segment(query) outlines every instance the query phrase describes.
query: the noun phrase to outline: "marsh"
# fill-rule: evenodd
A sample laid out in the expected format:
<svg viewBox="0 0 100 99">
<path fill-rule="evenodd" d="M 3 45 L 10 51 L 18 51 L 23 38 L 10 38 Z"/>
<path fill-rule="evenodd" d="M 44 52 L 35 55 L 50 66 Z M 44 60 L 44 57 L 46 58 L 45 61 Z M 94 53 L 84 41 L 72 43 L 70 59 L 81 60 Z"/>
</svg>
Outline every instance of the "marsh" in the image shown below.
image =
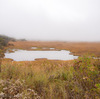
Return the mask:
<svg viewBox="0 0 100 99">
<path fill-rule="evenodd" d="M 17 49 L 19 50 L 15 50 L 15 51 L 10 53 L 8 52 L 5 53 L 5 58 L 10 58 L 14 60 L 15 61 L 33 61 L 38 58 L 46 58 L 52 60 L 70 60 L 78 58 L 78 56 L 76 56 L 70 55 L 70 51 L 65 50 L 55 51 L 54 50 L 52 51 L 47 50 L 49 51 L 44 51 L 40 50 L 42 51 L 38 51 L 34 50 L 36 51 L 21 50 Z"/>
</svg>

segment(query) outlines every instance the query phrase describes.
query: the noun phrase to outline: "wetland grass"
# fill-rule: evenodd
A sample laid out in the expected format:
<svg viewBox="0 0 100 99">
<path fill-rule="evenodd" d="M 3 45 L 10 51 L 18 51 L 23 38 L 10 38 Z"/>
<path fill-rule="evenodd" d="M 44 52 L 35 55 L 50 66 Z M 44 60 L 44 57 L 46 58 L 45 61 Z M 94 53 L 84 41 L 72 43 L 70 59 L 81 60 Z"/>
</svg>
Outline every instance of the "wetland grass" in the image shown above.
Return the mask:
<svg viewBox="0 0 100 99">
<path fill-rule="evenodd" d="M 84 57 L 80 57 L 80 58 L 74 61 L 56 61 L 42 60 L 31 62 L 25 61 L 27 62 L 19 62 L 11 61 L 6 60 L 6 59 L 2 61 L 2 71 L 0 74 L 0 97 L 6 96 L 13 97 L 18 97 L 18 99 L 61 99 L 99 99 L 100 97 L 100 61 L 99 59 L 95 59 L 85 56 Z M 13 99 L 15 98 L 10 98 Z"/>
</svg>

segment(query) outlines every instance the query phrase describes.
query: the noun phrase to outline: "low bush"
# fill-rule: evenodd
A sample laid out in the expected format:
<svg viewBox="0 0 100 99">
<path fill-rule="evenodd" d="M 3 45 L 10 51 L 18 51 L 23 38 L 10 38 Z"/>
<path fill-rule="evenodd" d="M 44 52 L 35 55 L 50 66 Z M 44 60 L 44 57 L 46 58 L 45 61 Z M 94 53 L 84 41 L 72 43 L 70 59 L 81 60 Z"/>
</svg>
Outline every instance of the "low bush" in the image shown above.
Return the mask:
<svg viewBox="0 0 100 99">
<path fill-rule="evenodd" d="M 4 99 L 1 97 L 8 97 L 11 99 L 15 99 L 10 97 L 18 97 L 18 99 L 100 99 L 100 60 L 98 59 L 94 59 L 91 57 L 85 56 L 83 57 L 79 57 L 79 59 L 75 60 L 75 61 L 73 65 L 66 62 L 64 63 L 63 64 L 57 61 L 57 63 L 52 61 L 46 60 L 42 61 L 28 62 L 19 62 L 9 61 L 3 60 L 2 65 L 2 71 L 0 74 L 0 95 L 1 99 Z"/>
</svg>

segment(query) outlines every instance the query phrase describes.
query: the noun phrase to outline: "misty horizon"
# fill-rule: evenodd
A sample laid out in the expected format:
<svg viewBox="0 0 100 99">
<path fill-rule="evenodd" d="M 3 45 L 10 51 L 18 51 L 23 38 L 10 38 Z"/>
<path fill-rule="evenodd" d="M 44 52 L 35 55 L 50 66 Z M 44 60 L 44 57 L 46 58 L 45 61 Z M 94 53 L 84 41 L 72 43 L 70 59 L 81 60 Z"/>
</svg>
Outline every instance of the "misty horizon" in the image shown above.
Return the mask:
<svg viewBox="0 0 100 99">
<path fill-rule="evenodd" d="M 98 0 L 73 0 L 36 0 L 38 1 L 32 0 L 0 0 L 0 34 L 5 35 L 16 38 L 17 39 L 22 39 L 38 41 L 80 41 L 85 42 L 83 41 L 94 42 L 92 41 L 99 42 L 100 40 L 100 10 L 99 12 L 100 7 L 100 5 L 99 7 L 100 1 Z"/>
</svg>

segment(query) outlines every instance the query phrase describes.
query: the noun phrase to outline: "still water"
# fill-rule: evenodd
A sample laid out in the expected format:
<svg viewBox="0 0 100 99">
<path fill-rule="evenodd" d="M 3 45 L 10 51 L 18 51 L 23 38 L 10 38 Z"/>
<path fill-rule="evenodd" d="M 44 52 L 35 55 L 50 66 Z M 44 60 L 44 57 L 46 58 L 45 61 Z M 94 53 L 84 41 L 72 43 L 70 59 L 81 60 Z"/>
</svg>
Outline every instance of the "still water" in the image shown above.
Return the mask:
<svg viewBox="0 0 100 99">
<path fill-rule="evenodd" d="M 70 51 L 65 50 L 57 51 L 34 51 L 20 50 L 14 50 L 16 51 L 12 53 L 6 52 L 5 54 L 5 58 L 10 58 L 14 60 L 15 61 L 33 61 L 38 58 L 46 58 L 52 60 L 69 60 L 76 59 L 79 57 L 77 56 L 70 55 Z"/>
</svg>

